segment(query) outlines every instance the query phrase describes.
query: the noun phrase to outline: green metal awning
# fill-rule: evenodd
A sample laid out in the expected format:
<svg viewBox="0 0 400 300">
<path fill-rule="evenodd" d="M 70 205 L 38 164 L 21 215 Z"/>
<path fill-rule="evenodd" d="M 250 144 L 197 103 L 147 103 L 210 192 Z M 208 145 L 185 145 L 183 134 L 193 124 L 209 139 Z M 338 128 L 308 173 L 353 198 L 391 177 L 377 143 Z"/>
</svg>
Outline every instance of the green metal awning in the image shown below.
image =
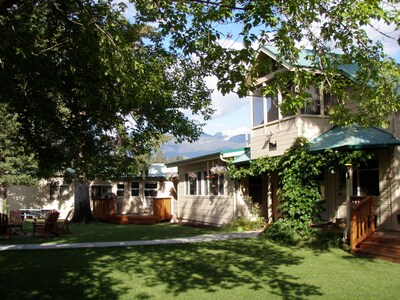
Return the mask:
<svg viewBox="0 0 400 300">
<path fill-rule="evenodd" d="M 356 125 L 351 126 L 343 127 L 336 126 L 327 131 L 311 141 L 310 151 L 313 152 L 323 151 L 327 149 L 353 149 L 355 150 L 369 148 L 384 148 L 398 146 L 400 145 L 400 141 L 387 131 L 375 127 L 363 128 Z"/>
</svg>

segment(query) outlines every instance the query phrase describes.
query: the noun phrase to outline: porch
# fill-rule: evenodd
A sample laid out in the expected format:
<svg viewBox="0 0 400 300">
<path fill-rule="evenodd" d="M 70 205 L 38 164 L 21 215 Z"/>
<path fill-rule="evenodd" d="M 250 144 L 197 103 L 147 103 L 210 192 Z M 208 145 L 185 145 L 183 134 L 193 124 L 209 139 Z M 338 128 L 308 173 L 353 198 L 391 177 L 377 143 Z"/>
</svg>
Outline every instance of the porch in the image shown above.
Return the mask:
<svg viewBox="0 0 400 300">
<path fill-rule="evenodd" d="M 109 223 L 120 224 L 134 224 L 151 225 L 163 221 L 170 221 L 173 216 L 171 213 L 171 198 L 153 198 L 153 214 L 143 213 L 145 214 L 120 214 L 116 213 L 116 202 L 115 198 L 92 198 L 93 207 L 93 214 L 96 220 Z"/>
<path fill-rule="evenodd" d="M 354 255 L 388 260 L 393 262 L 400 263 L 400 231 L 392 231 L 375 228 L 375 217 L 373 197 L 364 197 L 352 196 L 350 199 L 350 223 L 348 235 L 351 252 Z"/>
</svg>

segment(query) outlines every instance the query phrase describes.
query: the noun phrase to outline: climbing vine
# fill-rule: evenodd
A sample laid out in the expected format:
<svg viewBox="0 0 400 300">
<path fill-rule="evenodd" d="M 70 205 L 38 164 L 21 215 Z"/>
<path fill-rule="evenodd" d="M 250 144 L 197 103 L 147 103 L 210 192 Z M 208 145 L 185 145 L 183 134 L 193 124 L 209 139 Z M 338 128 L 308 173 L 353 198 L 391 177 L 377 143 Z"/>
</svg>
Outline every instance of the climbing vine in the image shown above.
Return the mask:
<svg viewBox="0 0 400 300">
<path fill-rule="evenodd" d="M 228 166 L 228 174 L 230 178 L 238 180 L 250 176 L 256 176 L 272 172 L 278 172 L 279 178 L 279 186 L 277 193 L 279 201 L 278 208 L 283 217 L 276 225 L 286 229 L 291 228 L 290 232 L 295 233 L 299 236 L 306 236 L 309 231 L 309 226 L 321 211 L 320 203 L 321 196 L 319 188 L 319 181 L 325 171 L 335 170 L 339 167 L 344 167 L 345 163 L 350 163 L 356 168 L 362 163 L 371 159 L 372 155 L 361 151 L 339 151 L 327 150 L 322 153 L 312 153 L 308 151 L 309 143 L 307 139 L 303 138 L 298 138 L 291 147 L 282 156 L 276 157 L 264 157 L 251 161 L 249 165 L 239 167 L 232 164 Z"/>
</svg>

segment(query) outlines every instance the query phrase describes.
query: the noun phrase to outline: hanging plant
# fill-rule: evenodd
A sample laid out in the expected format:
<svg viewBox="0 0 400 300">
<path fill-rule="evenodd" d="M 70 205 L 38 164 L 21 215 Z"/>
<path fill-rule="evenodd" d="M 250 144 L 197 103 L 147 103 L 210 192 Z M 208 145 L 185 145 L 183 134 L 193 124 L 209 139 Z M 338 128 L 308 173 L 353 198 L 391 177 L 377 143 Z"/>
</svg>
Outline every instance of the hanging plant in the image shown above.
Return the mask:
<svg viewBox="0 0 400 300">
<path fill-rule="evenodd" d="M 166 179 L 167 180 L 171 181 L 175 181 L 179 180 L 179 176 L 178 173 L 174 172 L 170 172 L 172 173 L 168 173 Z"/>
<path fill-rule="evenodd" d="M 188 175 L 189 179 L 193 180 L 197 178 L 197 176 L 195 172 L 189 172 Z"/>
<path fill-rule="evenodd" d="M 227 168 L 225 166 L 221 166 L 217 165 L 213 167 L 210 170 L 212 174 L 218 175 L 222 175 L 226 173 L 227 173 Z"/>
</svg>

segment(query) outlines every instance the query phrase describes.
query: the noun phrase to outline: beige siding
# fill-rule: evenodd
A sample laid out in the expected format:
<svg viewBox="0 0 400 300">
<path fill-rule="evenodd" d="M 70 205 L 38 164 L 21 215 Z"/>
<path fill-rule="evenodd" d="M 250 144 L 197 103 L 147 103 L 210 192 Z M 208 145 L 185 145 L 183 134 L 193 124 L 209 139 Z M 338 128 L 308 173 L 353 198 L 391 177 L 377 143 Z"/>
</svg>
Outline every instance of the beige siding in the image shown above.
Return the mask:
<svg viewBox="0 0 400 300">
<path fill-rule="evenodd" d="M 298 115 L 281 120 L 273 123 L 258 127 L 252 130 L 251 151 L 252 159 L 256 159 L 267 155 L 270 156 L 278 156 L 283 154 L 286 150 L 292 146 L 297 137 L 305 137 L 310 140 L 318 136 L 322 133 L 330 128 L 329 121 L 327 118 L 316 116 L 304 116 Z M 269 150 L 269 143 L 271 142 L 277 145 L 277 149 L 272 151 Z"/>
<path fill-rule="evenodd" d="M 73 185 L 62 184 L 62 180 L 60 179 L 61 184 L 58 197 L 54 200 L 50 199 L 50 186 L 48 182 L 44 180 L 40 181 L 39 185 L 34 187 L 26 186 L 10 186 L 7 190 L 7 197 L 6 201 L 7 207 L 7 211 L 23 208 L 31 208 L 54 209 L 60 211 L 60 218 L 65 217 L 70 209 L 72 209 L 74 205 L 74 196 Z"/>
</svg>

